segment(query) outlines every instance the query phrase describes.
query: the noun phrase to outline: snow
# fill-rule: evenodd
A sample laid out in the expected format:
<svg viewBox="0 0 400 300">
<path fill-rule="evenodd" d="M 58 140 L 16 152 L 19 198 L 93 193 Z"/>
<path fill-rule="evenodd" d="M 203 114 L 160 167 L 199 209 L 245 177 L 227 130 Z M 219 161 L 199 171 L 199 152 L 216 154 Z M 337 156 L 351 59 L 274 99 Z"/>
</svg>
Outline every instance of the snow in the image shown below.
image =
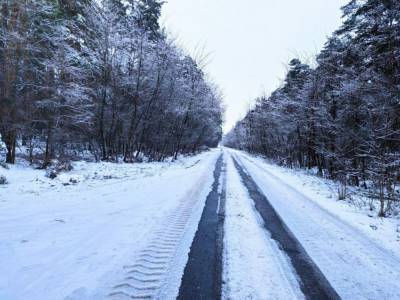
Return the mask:
<svg viewBox="0 0 400 300">
<path fill-rule="evenodd" d="M 289 259 L 279 248 L 275 241 L 271 238 L 263 226 L 263 221 L 255 209 L 254 204 L 240 178 L 230 156 L 227 160 L 227 177 L 225 231 L 224 243 L 225 247 L 224 256 L 223 299 L 304 299 Z"/>
<path fill-rule="evenodd" d="M 322 208 L 333 214 L 337 218 L 350 224 L 387 249 L 400 256 L 400 218 L 381 218 L 377 216 L 377 211 L 373 211 L 369 210 L 368 200 L 359 195 L 359 191 L 348 188 L 350 195 L 349 201 L 338 201 L 338 192 L 339 184 L 330 180 L 312 175 L 307 171 L 300 169 L 292 169 L 281 167 L 267 162 L 264 158 L 246 155 L 245 158 L 256 163 L 263 168 L 268 171 L 275 177 L 293 189 L 306 196 Z"/>
<path fill-rule="evenodd" d="M 143 254 L 164 238 L 170 244 L 173 236 L 172 250 L 166 254 L 166 266 L 157 279 L 159 288 L 153 292 L 161 299 L 174 299 L 178 293 L 181 277 L 187 260 L 189 249 L 198 225 L 207 195 L 211 189 L 214 167 L 221 150 L 214 150 L 199 155 L 163 163 L 127 164 L 75 162 L 73 171 L 62 173 L 53 180 L 45 177 L 45 171 L 34 169 L 20 162 L 8 170 L 0 167 L 0 175 L 6 176 L 9 184 L 0 186 L 0 300 L 33 299 L 104 299 L 109 293 L 133 289 L 127 283 L 127 273 Z M 260 158 L 235 150 L 223 149 L 226 167 L 220 179 L 226 184 L 226 209 L 223 262 L 223 298 L 228 299 L 303 299 L 297 278 L 289 259 L 269 235 L 233 163 L 231 156 L 235 157 L 253 178 L 278 213 L 334 288 L 343 299 L 400 299 L 400 243 L 398 219 L 383 219 L 367 216 L 369 212 L 335 199 L 337 185 L 331 181 L 308 175 L 301 171 L 278 167 Z"/>
<path fill-rule="evenodd" d="M 247 170 L 286 224 L 294 234 L 340 296 L 344 299 L 400 299 L 400 253 L 393 242 L 393 232 L 388 228 L 384 230 L 385 224 L 370 218 L 361 212 L 356 212 L 354 208 L 339 203 L 332 197 L 327 196 L 329 188 L 313 183 L 316 179 L 286 171 L 281 168 L 271 165 L 263 160 L 238 151 L 229 150 Z M 370 229 L 371 221 L 378 225 L 379 238 L 375 231 Z M 387 223 L 396 222 L 392 220 Z"/>
<path fill-rule="evenodd" d="M 44 177 L 44 170 L 35 170 L 22 165 L 11 166 L 10 170 L 1 169 L 0 172 L 6 176 L 10 183 L 0 187 L 0 278 L 0 299 L 100 299 L 109 292 L 110 287 L 119 283 L 123 267 L 136 259 L 135 254 L 147 245 L 158 229 L 168 221 L 167 217 L 180 207 L 190 192 L 197 192 L 191 197 L 199 200 L 192 207 L 192 220 L 187 223 L 186 234 L 176 254 L 180 261 L 177 275 L 171 277 L 169 285 L 176 293 L 179 286 L 180 276 L 195 229 L 204 204 L 205 197 L 210 189 L 212 181 L 208 175 L 212 173 L 219 151 L 215 150 L 193 157 L 179 159 L 175 162 L 141 164 L 75 163 L 73 171 L 61 175 L 54 180 Z"/>
</svg>

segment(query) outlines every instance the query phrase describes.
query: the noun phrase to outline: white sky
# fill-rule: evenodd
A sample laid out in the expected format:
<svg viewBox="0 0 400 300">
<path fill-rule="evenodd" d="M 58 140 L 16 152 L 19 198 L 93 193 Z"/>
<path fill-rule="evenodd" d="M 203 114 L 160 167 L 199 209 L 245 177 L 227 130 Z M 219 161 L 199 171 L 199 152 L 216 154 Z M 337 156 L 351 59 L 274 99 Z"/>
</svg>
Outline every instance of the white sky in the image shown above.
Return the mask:
<svg viewBox="0 0 400 300">
<path fill-rule="evenodd" d="M 226 112 L 224 129 L 225 133 L 240 119 L 244 116 L 253 100 L 264 93 L 269 94 L 280 85 L 285 74 L 287 62 L 294 57 L 311 59 L 322 48 L 329 35 L 341 25 L 341 14 L 340 7 L 346 4 L 349 0 L 168 0 L 163 9 L 162 23 L 172 34 L 178 38 L 178 43 L 186 49 L 190 54 L 195 55 L 201 52 L 210 54 L 210 61 L 206 69 L 211 78 L 216 82 L 223 92 L 225 97 Z"/>
</svg>

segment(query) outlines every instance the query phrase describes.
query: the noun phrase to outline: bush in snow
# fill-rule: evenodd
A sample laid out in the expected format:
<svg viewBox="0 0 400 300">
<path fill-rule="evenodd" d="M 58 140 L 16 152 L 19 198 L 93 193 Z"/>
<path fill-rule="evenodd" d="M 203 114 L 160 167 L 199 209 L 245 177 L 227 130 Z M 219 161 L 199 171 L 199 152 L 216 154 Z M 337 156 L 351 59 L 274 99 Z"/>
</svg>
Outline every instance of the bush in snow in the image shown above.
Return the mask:
<svg viewBox="0 0 400 300">
<path fill-rule="evenodd" d="M 54 166 L 47 169 L 46 172 L 45 176 L 51 179 L 53 179 L 57 177 L 59 173 L 63 172 L 63 171 L 67 172 L 72 170 L 73 168 L 72 164 L 69 162 L 61 162 L 59 163 L 58 163 Z"/>
<path fill-rule="evenodd" d="M 5 169 L 9 169 L 9 168 L 8 164 L 4 162 L 0 162 L 0 167 L 3 167 Z"/>
<path fill-rule="evenodd" d="M 58 172 L 58 173 L 60 172 L 64 172 L 62 171 L 68 172 L 74 169 L 73 168 L 73 167 L 71 163 L 69 162 L 62 162 L 58 163 L 55 167 Z"/>
<path fill-rule="evenodd" d="M 0 185 L 4 185 L 9 183 L 8 182 L 5 176 L 4 175 L 0 175 Z"/>
<path fill-rule="evenodd" d="M 74 178 L 70 178 L 69 181 L 69 182 L 73 184 L 77 184 L 79 182 L 78 179 Z"/>
<path fill-rule="evenodd" d="M 46 172 L 45 176 L 51 179 L 53 179 L 57 177 L 58 173 L 56 169 L 54 168 L 48 168 L 46 171 Z"/>
</svg>

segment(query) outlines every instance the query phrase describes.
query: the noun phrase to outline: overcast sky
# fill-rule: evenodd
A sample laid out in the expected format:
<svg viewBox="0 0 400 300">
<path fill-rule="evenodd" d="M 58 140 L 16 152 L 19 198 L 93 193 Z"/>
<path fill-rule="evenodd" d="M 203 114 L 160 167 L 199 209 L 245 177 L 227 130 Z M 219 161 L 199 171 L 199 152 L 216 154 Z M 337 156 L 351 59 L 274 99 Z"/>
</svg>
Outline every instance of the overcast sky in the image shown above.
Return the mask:
<svg viewBox="0 0 400 300">
<path fill-rule="evenodd" d="M 328 36 L 341 25 L 341 8 L 348 0 L 168 0 L 163 9 L 162 23 L 172 34 L 178 38 L 178 43 L 182 46 L 191 54 L 195 54 L 204 48 L 203 53 L 210 53 L 210 61 L 207 66 L 206 71 L 222 90 L 225 97 L 226 112 L 224 129 L 226 133 L 240 119 L 244 116 L 249 106 L 258 95 L 269 94 L 280 85 L 285 74 L 287 62 L 293 57 L 306 58 L 313 57 L 322 48 Z"/>
</svg>

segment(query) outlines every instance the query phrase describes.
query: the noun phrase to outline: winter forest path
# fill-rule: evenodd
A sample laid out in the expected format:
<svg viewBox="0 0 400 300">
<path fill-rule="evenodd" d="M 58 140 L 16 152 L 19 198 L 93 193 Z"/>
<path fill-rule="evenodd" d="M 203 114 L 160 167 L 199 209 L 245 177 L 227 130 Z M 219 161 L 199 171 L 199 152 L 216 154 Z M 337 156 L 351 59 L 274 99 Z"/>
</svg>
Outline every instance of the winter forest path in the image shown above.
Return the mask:
<svg viewBox="0 0 400 300">
<path fill-rule="evenodd" d="M 286 183 L 279 180 L 264 167 L 252 161 L 250 156 L 245 153 L 223 149 L 223 168 L 220 157 L 215 170 L 213 190 L 208 196 L 205 209 L 193 242 L 181 284 L 179 299 L 240 299 L 244 297 L 255 299 L 400 299 L 400 277 L 399 258 L 391 252 L 381 247 L 362 233 L 328 211 L 322 208 Z"/>
<path fill-rule="evenodd" d="M 223 148 L 163 164 L 112 165 L 83 165 L 59 180 L 48 181 L 54 186 L 50 190 L 46 182 L 32 181 L 32 174 L 27 174 L 19 185 L 12 184 L 0 190 L 0 268 L 0 300 L 44 299 L 88 300 L 163 299 L 274 299 L 278 300 L 311 299 L 400 299 L 400 259 L 397 253 L 379 244 L 336 211 L 322 205 L 326 199 L 321 198 L 319 202 L 296 189 L 291 180 L 283 180 L 275 167 L 244 152 Z M 78 174 L 83 182 L 64 186 L 63 182 Z M 6 196 L 12 192 L 18 196 L 10 202 Z"/>
<path fill-rule="evenodd" d="M 201 178 L 182 200 L 180 205 L 153 236 L 148 245 L 139 252 L 133 264 L 124 266 L 125 277 L 121 283 L 115 285 L 109 296 L 113 299 L 174 299 L 176 294 L 178 299 L 376 299 L 400 299 L 400 282 L 399 259 L 366 237 L 359 231 L 316 204 L 286 183 L 279 180 L 264 166 L 254 162 L 248 154 L 223 148 L 212 168 L 208 167 Z M 179 282 L 179 286 L 172 287 L 171 282 Z M 211 183 L 210 191 L 204 187 Z"/>
<path fill-rule="evenodd" d="M 254 273 L 249 275 L 258 278 L 261 287 L 265 279 L 265 289 L 273 289 L 282 291 L 273 294 L 269 291 L 264 291 L 262 286 L 257 292 L 249 291 L 248 296 L 253 299 L 257 299 L 270 296 L 276 299 L 286 299 L 290 297 L 294 299 L 339 299 L 339 297 L 319 270 L 273 209 L 266 198 L 259 190 L 251 178 L 228 152 L 224 150 L 224 158 L 220 157 L 215 167 L 213 188 L 207 198 L 202 216 L 190 250 L 189 257 L 182 279 L 178 299 L 217 299 L 226 298 L 239 299 L 242 295 L 232 293 L 233 286 L 230 281 L 240 280 L 233 271 L 238 261 L 223 258 L 232 255 L 240 256 L 242 272 Z M 234 226 L 235 221 L 241 227 L 252 227 L 238 219 L 229 207 L 234 205 L 235 198 L 243 202 L 248 202 L 250 208 L 254 206 L 251 202 L 255 202 L 255 214 L 250 213 L 248 217 L 253 219 L 254 224 L 262 223 L 264 228 L 256 226 L 250 229 L 256 232 L 252 238 L 269 245 L 258 249 L 260 256 L 275 257 L 271 261 L 259 260 L 260 265 L 252 266 L 245 264 L 254 253 L 242 251 L 230 254 L 230 249 L 226 249 L 241 232 L 236 232 L 234 237 L 229 229 L 226 236 L 224 232 L 224 227 Z M 237 183 L 247 190 L 250 197 L 243 197 L 238 190 Z M 235 176 L 232 172 L 239 176 L 241 181 L 236 183 L 228 182 L 228 191 L 226 180 Z M 275 282 L 268 282 L 267 278 L 262 278 L 264 274 L 270 278 L 275 277 Z M 225 208 L 227 204 L 229 215 L 225 216 Z M 256 214 L 262 216 L 261 220 L 257 220 Z M 262 237 L 270 235 L 271 241 Z M 230 165 L 233 158 L 235 169 Z M 239 215 L 247 213 L 239 210 Z M 226 216 L 228 223 L 223 224 Z"/>
</svg>

